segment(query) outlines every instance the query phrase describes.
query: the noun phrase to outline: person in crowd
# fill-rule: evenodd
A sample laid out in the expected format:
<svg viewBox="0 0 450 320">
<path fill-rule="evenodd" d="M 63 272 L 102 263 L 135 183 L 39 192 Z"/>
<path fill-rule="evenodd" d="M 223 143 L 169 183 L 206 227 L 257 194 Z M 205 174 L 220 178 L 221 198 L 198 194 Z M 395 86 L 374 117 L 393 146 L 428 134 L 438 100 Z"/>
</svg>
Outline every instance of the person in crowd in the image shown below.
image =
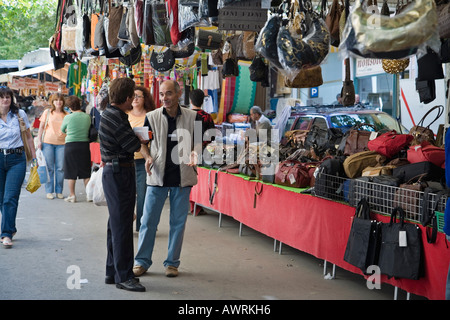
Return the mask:
<svg viewBox="0 0 450 320">
<path fill-rule="evenodd" d="M 262 111 L 260 107 L 258 106 L 253 106 L 250 110 L 250 115 L 251 119 L 255 122 L 255 127 L 259 141 L 267 141 L 270 146 L 271 142 L 271 136 L 272 126 L 270 120 L 266 117 L 264 116 Z"/>
<path fill-rule="evenodd" d="M 46 163 L 48 176 L 48 180 L 45 184 L 46 195 L 48 199 L 54 199 L 54 192 L 57 198 L 63 199 L 64 173 L 63 167 L 64 161 L 65 137 L 61 130 L 61 127 L 64 117 L 69 114 L 64 110 L 65 102 L 64 95 L 57 93 L 51 96 L 49 100 L 50 107 L 44 111 L 40 118 L 40 124 L 39 126 L 37 148 L 42 150 Z"/>
<path fill-rule="evenodd" d="M 156 107 L 155 103 L 148 89 L 142 86 L 136 86 L 134 93 L 134 98 L 132 104 L 132 110 L 128 112 L 128 119 L 132 128 L 139 127 L 143 127 L 146 115 L 146 113 L 155 109 Z M 136 184 L 136 231 L 139 231 L 146 191 L 146 179 L 147 175 L 145 169 L 145 160 L 140 152 L 136 152 L 134 156 L 135 162 Z"/>
<path fill-rule="evenodd" d="M 141 142 L 132 129 L 126 113 L 132 110 L 132 105 L 135 94 L 135 82 L 129 78 L 117 78 L 111 82 L 109 94 L 110 104 L 102 114 L 102 119 L 99 130 L 100 146 L 103 170 L 102 182 L 109 213 L 107 229 L 107 255 L 105 284 L 116 284 L 117 288 L 129 291 L 144 292 L 145 288 L 133 275 L 133 218 L 136 196 L 136 190 L 134 153 L 141 149 Z"/>
<path fill-rule="evenodd" d="M 91 122 L 90 116 L 81 110 L 81 99 L 76 96 L 70 96 L 66 98 L 66 104 L 72 113 L 64 117 L 61 127 L 61 131 L 66 134 L 64 154 L 64 177 L 68 180 L 68 184 L 70 195 L 63 200 L 73 203 L 76 202 L 75 186 L 77 179 L 83 179 L 85 188 L 90 179 L 91 171 L 91 159 L 89 143 L 89 130 Z"/>
<path fill-rule="evenodd" d="M 19 122 L 19 117 L 23 118 L 26 128 L 27 144 L 34 147 L 34 144 L 30 129 L 30 124 L 25 111 L 19 109 L 16 103 L 13 91 L 8 86 L 0 86 L 0 198 L 1 224 L 0 237 L 2 244 L 5 248 L 11 248 L 13 237 L 17 231 L 16 226 L 16 218 L 21 187 L 25 177 L 27 165 L 24 144 L 22 140 Z M 36 165 L 36 156 L 34 148 L 30 148 L 31 154 L 33 158 L 33 165 Z"/>
<path fill-rule="evenodd" d="M 148 174 L 146 197 L 139 235 L 137 252 L 135 256 L 135 265 L 132 269 L 136 277 L 145 273 L 152 264 L 152 256 L 157 228 L 166 198 L 170 195 L 170 227 L 167 258 L 163 263 L 167 277 L 174 277 L 178 276 L 178 271 L 186 221 L 190 205 L 189 200 L 191 189 L 197 182 L 196 164 L 198 160 L 197 155 L 201 150 L 201 141 L 196 142 L 195 146 L 193 141 L 195 121 L 201 121 L 196 111 L 180 107 L 179 102 L 182 92 L 178 83 L 172 80 L 166 80 L 160 86 L 159 95 L 162 107 L 148 113 L 145 122 L 153 133 L 153 137 L 150 143 L 150 147 L 143 145 L 146 170 Z"/>
<path fill-rule="evenodd" d="M 336 101 L 333 102 L 332 105 L 342 105 L 342 98 L 340 93 L 339 92 L 336 96 Z"/>
<path fill-rule="evenodd" d="M 202 109 L 203 104 L 205 96 L 204 91 L 200 89 L 196 89 L 189 92 L 189 98 L 191 106 L 191 109 L 197 112 L 201 118 L 202 122 L 202 134 L 204 135 L 207 130 L 215 128 L 215 124 L 213 119 L 210 114 Z M 208 143 L 210 143 L 210 139 L 208 138 L 203 141 L 202 147 L 205 148 Z"/>
</svg>

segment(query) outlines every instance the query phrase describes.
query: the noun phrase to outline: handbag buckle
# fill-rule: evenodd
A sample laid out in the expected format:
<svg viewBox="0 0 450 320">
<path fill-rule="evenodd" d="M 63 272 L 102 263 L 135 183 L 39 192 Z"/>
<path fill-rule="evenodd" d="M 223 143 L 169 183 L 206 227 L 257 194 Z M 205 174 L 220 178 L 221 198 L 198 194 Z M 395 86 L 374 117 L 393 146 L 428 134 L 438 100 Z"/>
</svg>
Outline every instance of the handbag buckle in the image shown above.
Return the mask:
<svg viewBox="0 0 450 320">
<path fill-rule="evenodd" d="M 208 35 L 208 39 L 207 46 L 210 46 L 213 38 L 212 35 Z"/>
</svg>

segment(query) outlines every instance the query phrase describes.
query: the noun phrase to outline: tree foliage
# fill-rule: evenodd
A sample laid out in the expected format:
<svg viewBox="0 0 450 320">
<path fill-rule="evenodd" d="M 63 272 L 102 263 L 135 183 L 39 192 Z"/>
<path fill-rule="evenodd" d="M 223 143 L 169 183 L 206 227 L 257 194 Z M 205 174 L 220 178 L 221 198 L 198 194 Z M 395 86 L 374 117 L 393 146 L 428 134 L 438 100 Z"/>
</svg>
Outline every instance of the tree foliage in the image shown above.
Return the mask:
<svg viewBox="0 0 450 320">
<path fill-rule="evenodd" d="M 54 32 L 56 19 L 57 0 L 0 0 L 0 30 L 2 30 L 2 34 L 0 38 L 0 60 L 12 59 L 13 60 L 20 60 L 25 53 L 44 47 L 48 47 L 50 38 Z"/>
</svg>

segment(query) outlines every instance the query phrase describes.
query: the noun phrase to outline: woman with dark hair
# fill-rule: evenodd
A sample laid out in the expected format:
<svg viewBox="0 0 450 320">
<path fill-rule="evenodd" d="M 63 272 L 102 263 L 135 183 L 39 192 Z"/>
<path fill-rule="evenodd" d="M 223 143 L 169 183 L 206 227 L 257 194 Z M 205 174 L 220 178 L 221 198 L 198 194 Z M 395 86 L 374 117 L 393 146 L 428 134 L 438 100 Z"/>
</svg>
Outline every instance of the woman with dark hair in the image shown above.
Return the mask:
<svg viewBox="0 0 450 320">
<path fill-rule="evenodd" d="M 0 238 L 5 248 L 12 248 L 12 239 L 16 231 L 16 218 L 21 187 L 25 177 L 27 164 L 26 163 L 26 156 L 20 130 L 19 117 L 23 119 L 26 127 L 27 145 L 34 146 L 33 139 L 30 130 L 30 124 L 25 111 L 19 109 L 14 100 L 14 94 L 12 90 L 5 86 L 0 86 L 0 198 L 1 224 L 1 233 Z M 35 148 L 30 149 L 33 159 L 33 164 L 36 164 L 36 159 Z"/>
<path fill-rule="evenodd" d="M 133 109 L 128 114 L 128 119 L 132 128 L 143 126 L 147 112 L 154 110 L 156 106 L 152 96 L 147 88 L 141 86 L 137 86 L 134 91 L 134 96 L 132 104 Z M 136 231 L 139 231 L 140 225 L 140 220 L 142 216 L 142 212 L 146 193 L 146 181 L 145 160 L 140 152 L 136 152 L 134 156 L 135 163 L 137 199 L 136 200 Z"/>
<path fill-rule="evenodd" d="M 76 201 L 75 189 L 76 179 L 83 179 L 86 186 L 90 179 L 91 169 L 91 160 L 89 144 L 89 130 L 91 122 L 90 116 L 81 110 L 81 100 L 76 96 L 69 96 L 66 100 L 66 105 L 73 112 L 65 117 L 61 126 L 61 131 L 66 134 L 64 156 L 64 176 L 68 181 L 70 195 L 63 200 L 74 203 Z"/>
<path fill-rule="evenodd" d="M 39 128 L 37 148 L 42 150 L 46 162 L 48 175 L 49 178 L 45 185 L 46 194 L 47 199 L 54 199 L 54 192 L 57 198 L 63 199 L 64 172 L 63 167 L 65 143 L 65 135 L 61 131 L 61 127 L 64 117 L 69 114 L 64 109 L 65 103 L 64 96 L 60 93 L 54 93 L 49 100 L 50 108 L 46 109 L 40 117 L 40 124 Z"/>
</svg>

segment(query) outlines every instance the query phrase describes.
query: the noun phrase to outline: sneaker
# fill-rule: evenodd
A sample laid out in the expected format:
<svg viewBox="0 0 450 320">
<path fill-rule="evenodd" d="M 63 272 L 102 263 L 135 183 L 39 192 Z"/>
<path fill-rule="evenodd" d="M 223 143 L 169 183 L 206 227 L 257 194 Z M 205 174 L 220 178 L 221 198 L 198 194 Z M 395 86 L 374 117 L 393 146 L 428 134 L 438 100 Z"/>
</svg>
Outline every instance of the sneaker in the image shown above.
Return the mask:
<svg viewBox="0 0 450 320">
<path fill-rule="evenodd" d="M 64 197 L 62 193 L 57 193 L 56 196 L 58 199 L 63 199 Z"/>
<path fill-rule="evenodd" d="M 165 270 L 165 275 L 168 277 L 177 277 L 178 275 L 178 271 L 177 267 L 171 266 L 167 266 Z"/>
<path fill-rule="evenodd" d="M 148 270 L 143 267 L 138 265 L 134 265 L 136 266 L 133 266 L 133 272 L 136 277 L 138 277 L 144 274 Z"/>
<path fill-rule="evenodd" d="M 76 197 L 74 196 L 70 196 L 66 198 L 65 197 L 64 201 L 73 203 L 76 202 Z"/>
<path fill-rule="evenodd" d="M 52 193 L 47 193 L 46 197 L 48 198 L 46 199 L 54 199 L 54 197 Z"/>
</svg>

